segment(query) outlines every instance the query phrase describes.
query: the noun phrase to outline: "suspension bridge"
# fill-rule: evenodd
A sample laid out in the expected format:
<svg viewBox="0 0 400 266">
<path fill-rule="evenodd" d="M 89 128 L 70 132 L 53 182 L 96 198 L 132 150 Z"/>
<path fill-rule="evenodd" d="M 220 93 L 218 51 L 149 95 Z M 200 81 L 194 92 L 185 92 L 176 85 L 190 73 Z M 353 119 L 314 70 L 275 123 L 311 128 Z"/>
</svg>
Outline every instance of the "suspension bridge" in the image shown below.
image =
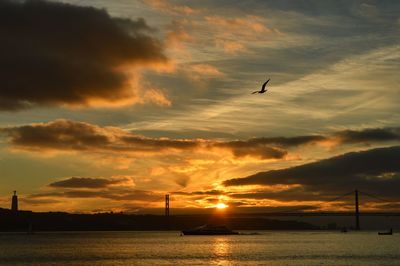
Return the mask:
<svg viewBox="0 0 400 266">
<path fill-rule="evenodd" d="M 331 203 L 339 201 L 348 196 L 354 195 L 354 211 L 305 211 L 305 207 L 303 206 L 299 208 L 292 208 L 285 210 L 276 211 L 270 212 L 263 212 L 262 214 L 263 216 L 276 217 L 283 216 L 287 217 L 291 216 L 302 217 L 314 217 L 329 216 L 333 217 L 348 216 L 354 216 L 355 220 L 355 224 L 354 228 L 357 230 L 360 230 L 360 216 L 367 217 L 379 216 L 384 217 L 391 217 L 400 216 L 400 212 L 390 212 L 374 211 L 370 211 L 360 212 L 360 195 L 366 196 L 380 202 L 389 203 L 393 204 L 399 202 L 385 199 L 370 193 L 363 192 L 356 189 L 356 190 L 346 193 L 328 201 L 325 201 L 321 204 L 316 206 L 318 207 L 324 204 Z M 165 216 L 169 217 L 170 213 L 169 209 L 170 205 L 170 198 L 168 193 L 165 197 Z"/>
<path fill-rule="evenodd" d="M 314 212 L 304 212 L 304 207 L 296 209 L 286 210 L 288 211 L 270 212 L 264 214 L 270 216 L 297 216 L 301 217 L 320 216 L 355 216 L 355 229 L 360 231 L 360 216 L 376 216 L 387 217 L 400 216 L 400 212 L 375 212 L 371 211 L 363 212 L 360 211 L 360 195 L 363 195 L 372 198 L 381 202 L 390 203 L 397 203 L 397 202 L 384 199 L 372 194 L 356 190 L 344 194 L 340 196 L 329 201 L 324 202 L 324 204 L 333 202 L 338 201 L 342 199 L 347 196 L 354 194 L 354 211 L 334 211 L 322 212 L 318 211 Z"/>
</svg>

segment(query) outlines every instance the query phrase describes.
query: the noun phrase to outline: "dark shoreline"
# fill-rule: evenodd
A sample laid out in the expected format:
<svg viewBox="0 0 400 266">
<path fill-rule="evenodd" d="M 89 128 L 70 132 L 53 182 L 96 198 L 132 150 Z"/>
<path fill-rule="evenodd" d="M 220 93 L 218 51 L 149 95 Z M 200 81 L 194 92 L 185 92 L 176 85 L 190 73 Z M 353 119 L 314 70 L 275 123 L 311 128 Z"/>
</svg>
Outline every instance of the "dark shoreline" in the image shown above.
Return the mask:
<svg viewBox="0 0 400 266">
<path fill-rule="evenodd" d="M 168 217 L 161 215 L 144 215 L 117 213 L 75 214 L 60 212 L 51 212 L 39 213 L 27 211 L 22 211 L 14 212 L 4 209 L 0 209 L 0 232 L 19 232 L 42 231 L 157 231 L 172 230 L 179 231 L 186 228 L 190 228 L 205 224 L 214 224 L 225 225 L 234 230 L 319 230 L 319 227 L 303 222 L 278 220 L 239 214 L 231 215 L 198 214 L 194 215 L 175 215 Z"/>
</svg>

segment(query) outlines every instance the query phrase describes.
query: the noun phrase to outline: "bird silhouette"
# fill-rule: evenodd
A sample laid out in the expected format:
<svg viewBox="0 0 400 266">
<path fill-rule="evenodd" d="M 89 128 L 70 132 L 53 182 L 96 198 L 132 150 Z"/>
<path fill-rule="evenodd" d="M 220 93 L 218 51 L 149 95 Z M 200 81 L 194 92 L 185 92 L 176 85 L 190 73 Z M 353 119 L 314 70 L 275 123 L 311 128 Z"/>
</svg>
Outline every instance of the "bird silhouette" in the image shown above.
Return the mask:
<svg viewBox="0 0 400 266">
<path fill-rule="evenodd" d="M 267 83 L 271 80 L 269 78 L 262 86 L 261 90 L 252 92 L 252 94 L 258 93 L 262 94 L 260 93 L 265 93 L 267 91 L 266 88 Z"/>
</svg>

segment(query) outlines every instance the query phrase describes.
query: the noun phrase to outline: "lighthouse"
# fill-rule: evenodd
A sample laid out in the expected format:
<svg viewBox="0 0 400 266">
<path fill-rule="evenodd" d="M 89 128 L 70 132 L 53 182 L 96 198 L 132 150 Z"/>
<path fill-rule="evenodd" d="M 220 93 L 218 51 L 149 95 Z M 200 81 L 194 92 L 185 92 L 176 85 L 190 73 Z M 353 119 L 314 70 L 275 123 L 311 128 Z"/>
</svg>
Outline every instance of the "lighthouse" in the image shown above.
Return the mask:
<svg viewBox="0 0 400 266">
<path fill-rule="evenodd" d="M 19 211 L 18 210 L 18 196 L 16 195 L 16 191 L 14 191 L 14 195 L 12 197 L 12 201 L 11 210 L 15 212 Z"/>
</svg>

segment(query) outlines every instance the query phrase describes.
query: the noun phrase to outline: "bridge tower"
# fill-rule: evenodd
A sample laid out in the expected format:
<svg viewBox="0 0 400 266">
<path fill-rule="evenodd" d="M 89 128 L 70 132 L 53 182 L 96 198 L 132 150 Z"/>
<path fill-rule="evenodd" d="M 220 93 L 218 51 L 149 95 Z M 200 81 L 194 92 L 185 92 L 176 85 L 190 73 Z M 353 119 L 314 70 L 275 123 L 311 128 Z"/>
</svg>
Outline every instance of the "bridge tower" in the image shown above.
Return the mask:
<svg viewBox="0 0 400 266">
<path fill-rule="evenodd" d="M 168 217 L 169 217 L 170 212 L 169 211 L 169 194 L 166 194 L 165 197 L 165 216 Z"/>
<path fill-rule="evenodd" d="M 355 224 L 355 228 L 356 230 L 360 230 L 359 215 L 359 204 L 358 191 L 356 188 L 355 193 L 355 217 L 356 219 Z"/>
</svg>

